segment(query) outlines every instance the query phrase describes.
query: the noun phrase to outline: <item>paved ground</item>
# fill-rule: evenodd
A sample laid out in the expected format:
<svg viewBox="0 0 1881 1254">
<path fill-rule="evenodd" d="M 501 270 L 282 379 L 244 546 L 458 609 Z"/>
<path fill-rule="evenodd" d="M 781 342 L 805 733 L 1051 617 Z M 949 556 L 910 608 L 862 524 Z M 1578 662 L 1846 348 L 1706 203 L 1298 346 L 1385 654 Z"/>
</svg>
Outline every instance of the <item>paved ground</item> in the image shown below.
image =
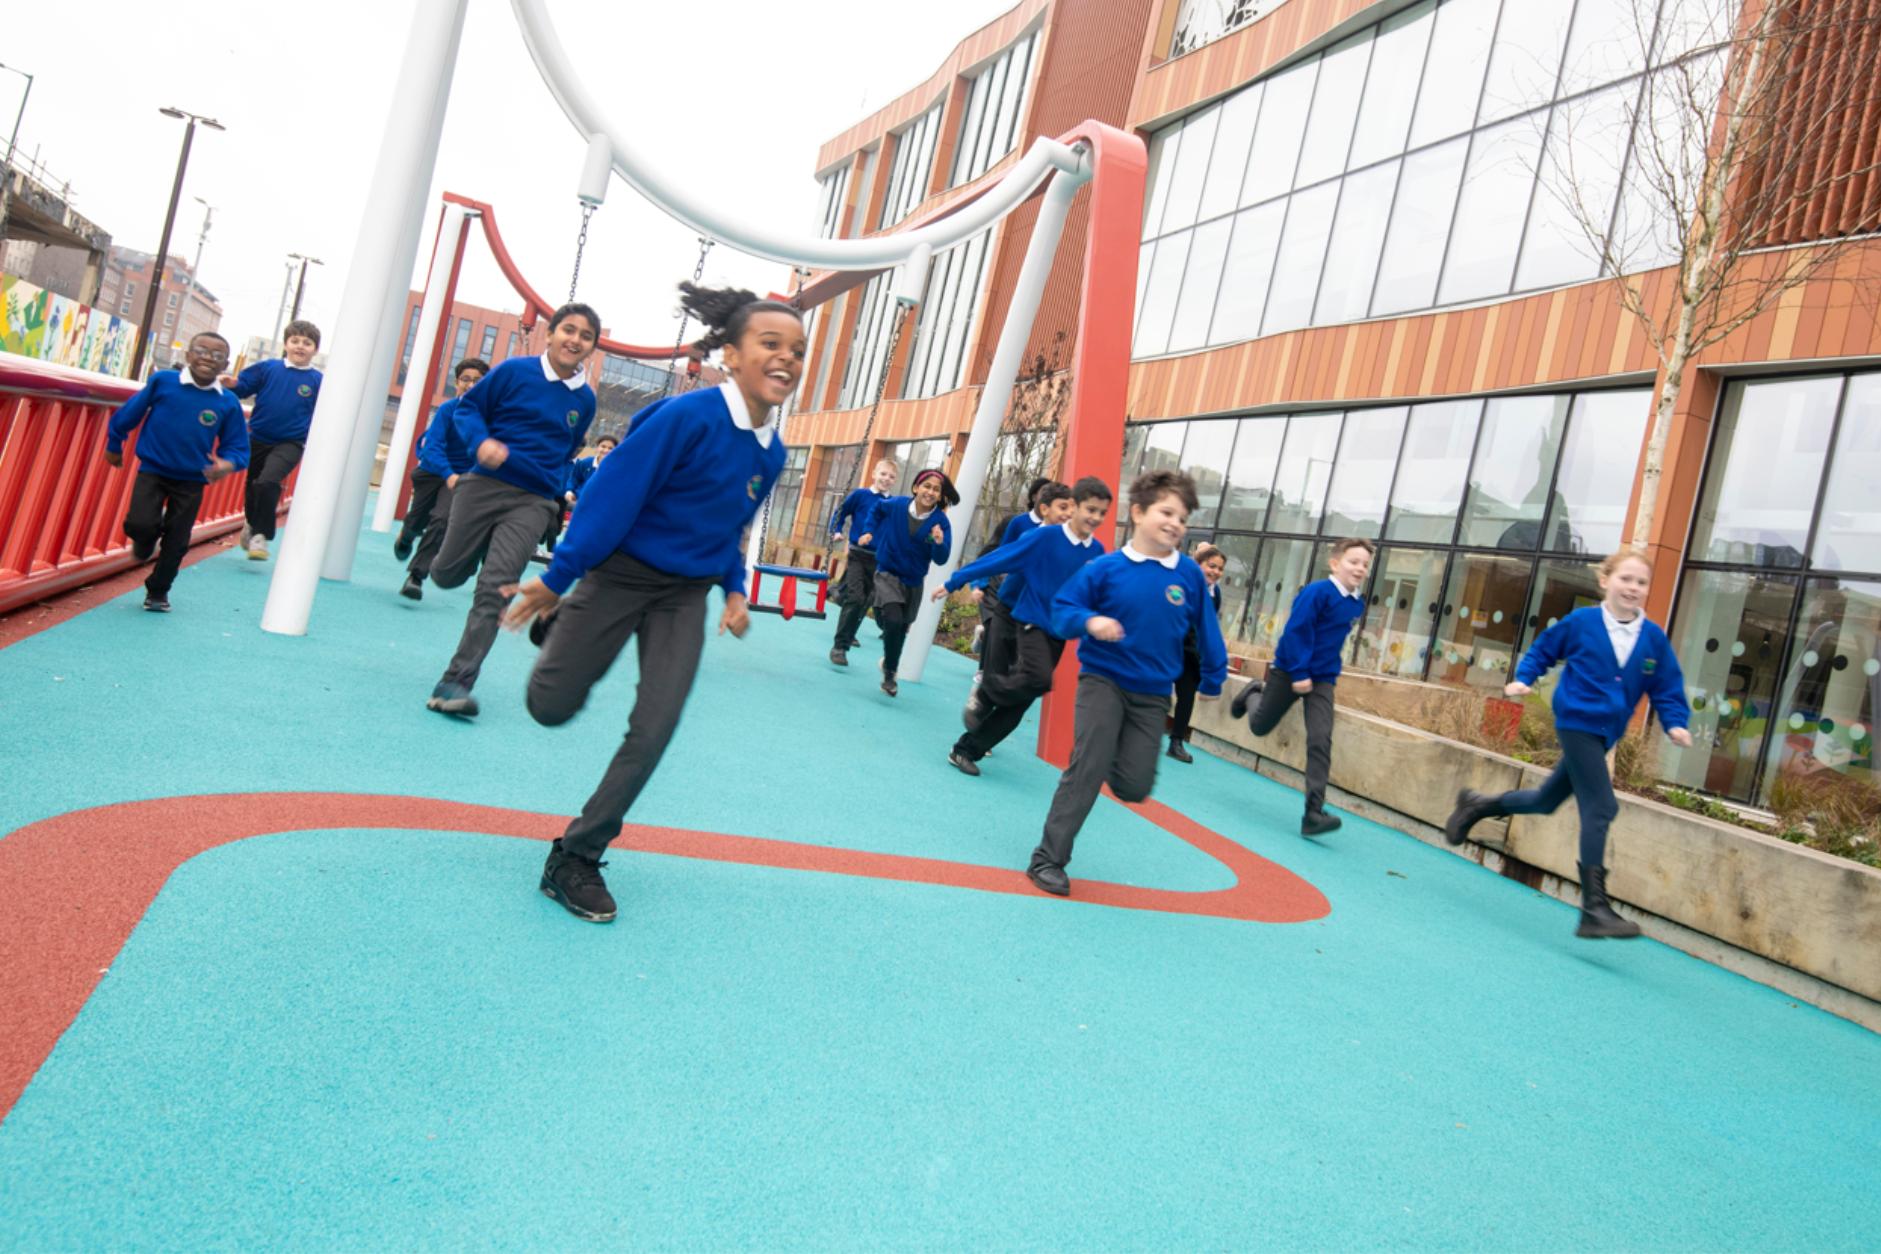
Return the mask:
<svg viewBox="0 0 1881 1254">
<path fill-rule="evenodd" d="M 269 568 L 226 552 L 183 572 L 169 618 L 143 614 L 133 591 L 0 652 L 0 1006 L 22 1015 L 0 1042 L 0 1248 L 900 1247 L 1870 1249 L 1881 1213 L 1872 1182 L 1881 1125 L 1881 1038 L 1658 945 L 1576 942 L 1571 909 L 1358 818 L 1317 846 L 1296 836 L 1297 794 L 1211 757 L 1166 767 L 1143 813 L 1102 800 L 1071 868 L 1085 901 L 1044 899 L 1018 880 L 1056 776 L 1015 740 L 970 781 L 945 765 L 971 666 L 945 654 L 895 702 L 875 691 L 873 638 L 843 674 L 824 663 L 826 623 L 761 618 L 746 641 L 713 640 L 682 729 L 608 870 L 623 916 L 608 929 L 577 923 L 533 891 L 543 845 L 588 792 L 624 726 L 635 666 L 625 658 L 574 724 L 544 731 L 521 708 L 529 645 L 502 638 L 479 688 L 487 713 L 469 726 L 422 709 L 461 624 L 465 590 L 402 602 L 390 553 L 372 536 L 352 585 L 323 585 L 311 635 L 287 640 L 255 627 Z"/>
</svg>

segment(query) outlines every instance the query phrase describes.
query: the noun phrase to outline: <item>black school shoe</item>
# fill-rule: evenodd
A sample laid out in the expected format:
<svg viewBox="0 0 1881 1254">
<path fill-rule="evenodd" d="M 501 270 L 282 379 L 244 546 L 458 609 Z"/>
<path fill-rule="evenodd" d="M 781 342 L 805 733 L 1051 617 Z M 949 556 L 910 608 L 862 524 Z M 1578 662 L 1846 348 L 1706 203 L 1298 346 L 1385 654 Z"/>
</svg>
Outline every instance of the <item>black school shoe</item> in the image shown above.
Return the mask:
<svg viewBox="0 0 1881 1254">
<path fill-rule="evenodd" d="M 971 759 L 957 751 L 950 751 L 948 760 L 955 768 L 965 775 L 978 777 L 981 773 L 979 766 Z"/>
<path fill-rule="evenodd" d="M 1193 759 L 1183 740 L 1171 739 L 1166 755 L 1182 763 L 1192 763 Z"/>
<path fill-rule="evenodd" d="M 455 684 L 439 683 L 426 703 L 427 709 L 465 719 L 475 718 L 480 712 L 479 704 L 468 688 Z"/>
<path fill-rule="evenodd" d="M 608 864 L 565 851 L 559 837 L 552 843 L 539 883 L 539 890 L 581 920 L 597 923 L 611 923 L 616 917 L 617 907 L 600 874 L 600 868 Z"/>
<path fill-rule="evenodd" d="M 828 656 L 831 663 L 840 667 L 848 667 L 848 662 L 845 649 L 840 647 L 832 648 Z"/>
<path fill-rule="evenodd" d="M 166 595 L 147 594 L 143 604 L 144 610 L 149 612 L 164 613 L 170 613 L 172 607 Z"/>
<path fill-rule="evenodd" d="M 1231 715 L 1237 719 L 1246 718 L 1249 705 L 1264 689 L 1264 681 L 1254 680 L 1242 686 L 1231 699 L 1230 708 Z"/>
<path fill-rule="evenodd" d="M 1342 820 L 1321 811 L 1310 811 L 1305 814 L 1301 822 L 1301 835 L 1308 837 L 1317 837 L 1337 830 L 1342 827 Z"/>
<path fill-rule="evenodd" d="M 538 615 L 531 621 L 528 631 L 528 637 L 531 643 L 538 648 L 544 647 L 551 627 L 551 620 Z"/>
<path fill-rule="evenodd" d="M 410 559 L 414 546 L 413 538 L 407 533 L 402 530 L 395 540 L 393 548 L 394 555 L 397 560 L 403 562 Z"/>
<path fill-rule="evenodd" d="M 1053 895 L 1065 897 L 1070 895 L 1070 882 L 1063 868 L 1049 865 L 1029 866 L 1026 873 L 1029 880 L 1042 891 Z"/>
<path fill-rule="evenodd" d="M 898 688 L 895 677 L 892 673 L 884 672 L 880 687 L 885 694 L 891 698 L 898 696 Z"/>
<path fill-rule="evenodd" d="M 407 599 L 418 601 L 422 600 L 423 594 L 423 581 L 415 575 L 408 574 L 407 578 L 399 590 L 399 595 Z"/>
</svg>

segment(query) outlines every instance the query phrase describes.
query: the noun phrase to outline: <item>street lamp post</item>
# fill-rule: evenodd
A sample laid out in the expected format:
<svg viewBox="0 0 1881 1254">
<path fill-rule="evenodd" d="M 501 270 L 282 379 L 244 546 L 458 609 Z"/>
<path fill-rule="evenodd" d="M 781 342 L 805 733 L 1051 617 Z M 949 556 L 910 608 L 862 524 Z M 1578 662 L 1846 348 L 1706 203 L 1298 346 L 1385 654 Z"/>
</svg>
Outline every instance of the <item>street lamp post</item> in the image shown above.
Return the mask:
<svg viewBox="0 0 1881 1254">
<path fill-rule="evenodd" d="M 285 269 L 283 289 L 281 296 L 277 302 L 277 316 L 270 342 L 270 352 L 278 352 L 280 348 L 283 316 L 288 306 L 288 298 L 295 274 L 295 267 L 291 258 L 284 262 Z"/>
<path fill-rule="evenodd" d="M 5 240 L 5 227 L 9 205 L 12 168 L 11 164 L 17 142 L 20 125 L 34 79 L 33 75 L 22 70 L 0 63 L 0 68 L 20 74 L 26 79 L 26 83 L 6 150 L 4 160 L 0 162 L 0 242 Z"/>
<path fill-rule="evenodd" d="M 301 308 L 308 264 L 323 265 L 323 260 L 293 252 L 289 257 L 300 261 L 299 275 L 296 285 L 292 308 L 289 314 L 289 322 L 297 320 Z"/>
<path fill-rule="evenodd" d="M 178 322 L 179 330 L 189 314 L 195 298 L 201 259 L 212 223 L 214 207 L 202 197 L 191 198 L 204 207 L 204 216 L 198 240 L 198 245 L 190 271 L 182 310 Z"/>
<path fill-rule="evenodd" d="M 144 318 L 135 340 L 130 369 L 130 378 L 140 377 L 157 313 L 158 301 L 167 267 L 168 249 L 195 129 L 198 123 L 219 131 L 227 129 L 216 120 L 172 107 L 165 107 L 159 111 L 166 116 L 188 120 L 147 296 Z"/>
</svg>

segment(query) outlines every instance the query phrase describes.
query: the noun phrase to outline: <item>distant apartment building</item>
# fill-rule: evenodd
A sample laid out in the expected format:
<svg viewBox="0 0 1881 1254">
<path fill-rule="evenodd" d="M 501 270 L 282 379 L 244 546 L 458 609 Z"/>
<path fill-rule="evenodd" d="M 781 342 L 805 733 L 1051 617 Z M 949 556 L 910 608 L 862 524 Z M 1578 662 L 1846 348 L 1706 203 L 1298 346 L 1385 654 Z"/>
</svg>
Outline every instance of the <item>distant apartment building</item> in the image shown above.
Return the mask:
<svg viewBox="0 0 1881 1254">
<path fill-rule="evenodd" d="M 189 339 L 200 332 L 219 330 L 223 311 L 214 294 L 197 282 L 188 262 L 173 254 L 164 270 L 150 342 L 151 359 L 159 368 L 180 362 Z M 154 270 L 154 255 L 114 245 L 110 250 L 94 307 L 142 325 Z"/>
</svg>

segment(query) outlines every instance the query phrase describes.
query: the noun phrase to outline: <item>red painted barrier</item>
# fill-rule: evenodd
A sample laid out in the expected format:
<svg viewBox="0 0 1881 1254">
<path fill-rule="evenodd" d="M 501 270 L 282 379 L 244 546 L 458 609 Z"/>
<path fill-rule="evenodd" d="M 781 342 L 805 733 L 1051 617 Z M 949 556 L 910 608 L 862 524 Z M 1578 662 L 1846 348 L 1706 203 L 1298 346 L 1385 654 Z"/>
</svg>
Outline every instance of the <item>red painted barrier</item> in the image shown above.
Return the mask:
<svg viewBox="0 0 1881 1254">
<path fill-rule="evenodd" d="M 112 468 L 102 459 L 108 417 L 137 390 L 129 381 L 0 352 L 0 614 L 136 566 L 121 526 L 136 471 L 135 440 L 127 445 L 124 468 Z M 191 540 L 196 544 L 240 528 L 246 477 L 233 474 L 207 488 Z"/>
</svg>

